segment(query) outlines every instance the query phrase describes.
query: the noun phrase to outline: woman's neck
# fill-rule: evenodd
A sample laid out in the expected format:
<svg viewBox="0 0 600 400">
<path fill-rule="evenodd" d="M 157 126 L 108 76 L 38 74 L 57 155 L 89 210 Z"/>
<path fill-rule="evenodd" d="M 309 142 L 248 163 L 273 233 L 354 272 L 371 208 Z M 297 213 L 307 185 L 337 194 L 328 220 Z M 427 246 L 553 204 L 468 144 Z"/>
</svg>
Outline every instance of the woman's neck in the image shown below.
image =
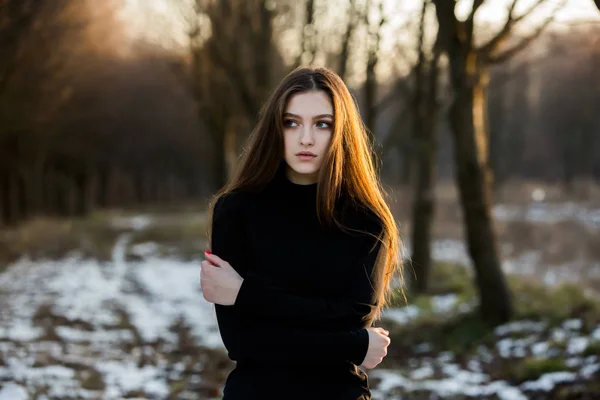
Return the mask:
<svg viewBox="0 0 600 400">
<path fill-rule="evenodd" d="M 312 174 L 302 174 L 298 173 L 292 169 L 289 165 L 286 165 L 285 170 L 285 176 L 287 180 L 294 184 L 299 185 L 312 185 L 317 184 L 318 180 L 318 171 Z"/>
</svg>

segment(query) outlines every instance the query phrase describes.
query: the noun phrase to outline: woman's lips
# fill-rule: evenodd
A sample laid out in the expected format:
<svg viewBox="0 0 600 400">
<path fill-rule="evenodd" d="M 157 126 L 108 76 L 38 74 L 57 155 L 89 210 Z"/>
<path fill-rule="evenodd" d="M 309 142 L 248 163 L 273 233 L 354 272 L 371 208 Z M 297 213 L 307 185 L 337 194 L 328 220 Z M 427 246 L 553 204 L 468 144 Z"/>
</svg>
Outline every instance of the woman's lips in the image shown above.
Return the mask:
<svg viewBox="0 0 600 400">
<path fill-rule="evenodd" d="M 316 156 L 304 154 L 300 154 L 296 156 L 301 160 L 306 161 L 312 160 L 317 157 Z"/>
</svg>

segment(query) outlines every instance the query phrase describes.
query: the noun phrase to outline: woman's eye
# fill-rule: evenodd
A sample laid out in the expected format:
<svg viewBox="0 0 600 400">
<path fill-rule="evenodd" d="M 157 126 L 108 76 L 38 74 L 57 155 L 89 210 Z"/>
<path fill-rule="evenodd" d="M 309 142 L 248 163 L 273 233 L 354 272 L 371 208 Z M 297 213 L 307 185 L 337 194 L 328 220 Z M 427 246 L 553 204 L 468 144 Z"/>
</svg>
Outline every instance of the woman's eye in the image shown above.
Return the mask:
<svg viewBox="0 0 600 400">
<path fill-rule="evenodd" d="M 284 122 L 284 126 L 287 127 L 293 127 L 297 125 L 297 123 L 295 121 L 291 120 L 285 120 Z"/>
<path fill-rule="evenodd" d="M 322 129 L 327 129 L 331 128 L 331 123 L 330 123 L 326 121 L 319 121 L 317 124 L 318 127 Z"/>
</svg>

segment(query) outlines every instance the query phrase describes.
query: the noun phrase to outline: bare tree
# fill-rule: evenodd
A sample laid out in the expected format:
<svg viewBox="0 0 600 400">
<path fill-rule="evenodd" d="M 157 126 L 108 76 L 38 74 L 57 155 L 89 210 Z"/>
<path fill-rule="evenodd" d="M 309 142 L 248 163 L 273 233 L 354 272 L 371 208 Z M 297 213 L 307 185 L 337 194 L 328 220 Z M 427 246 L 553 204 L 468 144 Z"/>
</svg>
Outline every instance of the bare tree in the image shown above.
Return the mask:
<svg viewBox="0 0 600 400">
<path fill-rule="evenodd" d="M 235 5 L 229 2 L 195 0 L 195 9 L 197 27 L 191 32 L 192 54 L 192 88 L 198 103 L 199 117 L 207 125 L 215 152 L 214 182 L 219 188 L 225 183 L 234 167 L 239 153 L 239 135 L 247 135 L 274 81 L 280 77 L 284 71 L 283 62 L 273 42 L 273 25 L 274 12 L 265 0 L 239 3 Z M 206 30 L 210 30 L 209 38 L 202 42 L 196 40 Z"/>
<path fill-rule="evenodd" d="M 65 59 L 64 54 L 66 38 L 81 29 L 82 15 L 77 8 L 78 4 L 68 0 L 43 3 L 31 0 L 7 0 L 0 6 L 0 200 L 2 212 L 0 219 L 9 224 L 26 217 L 37 205 L 41 182 L 32 182 L 31 175 L 39 176 L 51 133 L 40 129 L 64 101 L 63 92 L 57 90 L 64 86 L 63 75 Z"/>
<path fill-rule="evenodd" d="M 337 72 L 343 80 L 346 80 L 347 69 L 350 50 L 350 45 L 359 20 L 360 13 L 355 0 L 349 0 L 347 10 L 347 22 L 345 26 L 345 29 L 342 40 L 342 46 L 339 57 Z"/>
<path fill-rule="evenodd" d="M 545 66 L 545 82 L 541 86 L 542 112 L 544 116 L 541 129 L 549 136 L 548 141 L 558 151 L 554 158 L 560 160 L 556 164 L 560 169 L 564 186 L 567 192 L 586 198 L 593 175 L 595 154 L 599 140 L 600 119 L 596 111 L 600 103 L 600 74 L 596 66 L 600 60 L 600 52 L 597 47 L 600 42 L 599 29 L 584 28 L 572 29 L 567 33 L 552 36 L 549 41 L 548 52 L 554 59 Z"/>
<path fill-rule="evenodd" d="M 434 47 L 432 56 L 428 58 L 425 41 L 426 17 L 428 6 L 432 3 L 428 0 L 424 0 L 421 13 L 418 46 L 418 61 L 414 68 L 415 84 L 414 95 L 412 107 L 413 113 L 413 132 L 416 149 L 415 155 L 416 165 L 415 189 L 413 204 L 412 243 L 413 247 L 411 259 L 411 263 L 414 270 L 416 279 L 412 289 L 419 294 L 427 291 L 431 261 L 431 229 L 434 213 L 434 199 L 436 147 L 437 116 L 438 112 L 439 62 L 439 48 L 437 44 L 438 38 Z"/>
<path fill-rule="evenodd" d="M 519 0 L 513 0 L 508 9 L 508 17 L 499 32 L 482 45 L 476 45 L 474 38 L 474 25 L 476 13 L 485 0 L 473 0 L 467 20 L 459 20 L 455 14 L 456 0 L 434 0 L 441 38 L 441 44 L 449 59 L 450 79 L 454 93 L 454 97 L 449 114 L 455 145 L 456 177 L 466 229 L 469 252 L 475 266 L 477 286 L 479 290 L 480 310 L 483 318 L 490 323 L 499 323 L 509 320 L 512 314 L 512 307 L 509 292 L 501 268 L 491 213 L 491 177 L 488 159 L 487 85 L 489 65 L 506 60 L 523 50 L 539 36 L 553 19 L 554 14 L 548 18 L 530 35 L 513 44 L 506 44 L 517 24 L 525 19 L 548 0 L 538 0 L 520 15 L 516 15 L 515 10 Z"/>
<path fill-rule="evenodd" d="M 366 78 L 364 86 L 364 116 L 365 123 L 370 132 L 370 137 L 372 144 L 375 144 L 377 108 L 376 109 L 377 86 L 376 69 L 379 58 L 382 28 L 386 23 L 386 18 L 384 14 L 384 4 L 382 0 L 375 4 L 370 0 L 368 0 L 364 12 L 365 25 L 367 28 L 367 51 Z M 377 8 L 377 18 L 373 21 L 368 17 L 371 13 L 371 8 Z"/>
</svg>

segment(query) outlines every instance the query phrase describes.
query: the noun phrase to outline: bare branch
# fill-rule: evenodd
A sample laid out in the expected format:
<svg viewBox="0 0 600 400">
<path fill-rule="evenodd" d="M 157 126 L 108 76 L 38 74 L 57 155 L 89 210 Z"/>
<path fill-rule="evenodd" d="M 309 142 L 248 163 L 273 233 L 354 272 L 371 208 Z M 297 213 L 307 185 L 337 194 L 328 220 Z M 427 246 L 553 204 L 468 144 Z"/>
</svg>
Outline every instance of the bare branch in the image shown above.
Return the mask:
<svg viewBox="0 0 600 400">
<path fill-rule="evenodd" d="M 473 37 L 474 25 L 474 21 L 475 15 L 477 11 L 483 4 L 485 0 L 473 0 L 473 3 L 471 12 L 469 16 L 465 22 L 466 35 L 467 39 L 470 43 L 472 43 Z"/>
<path fill-rule="evenodd" d="M 359 18 L 355 0 L 350 0 L 349 4 L 348 13 L 348 21 L 346 27 L 346 31 L 343 38 L 342 43 L 342 49 L 340 53 L 338 68 L 338 74 L 343 78 L 341 79 L 346 80 L 347 65 L 350 52 L 350 43 L 354 32 L 357 26 Z"/>
<path fill-rule="evenodd" d="M 440 0 L 432 0 L 436 8 L 436 14 L 439 26 L 440 35 L 439 37 L 444 39 L 439 41 L 443 48 L 447 49 L 456 37 L 457 22 L 454 10 L 456 5 L 456 1 Z"/>
<path fill-rule="evenodd" d="M 485 44 L 480 47 L 478 51 L 480 53 L 486 58 L 491 54 L 496 51 L 509 36 L 515 24 L 516 24 L 528 17 L 532 12 L 540 6 L 549 1 L 550 0 L 538 0 L 534 3 L 524 12 L 520 16 L 515 16 L 514 13 L 516 6 L 519 0 L 513 0 L 508 10 L 507 20 L 501 30 Z"/>
<path fill-rule="evenodd" d="M 558 10 L 566 4 L 566 0 L 562 0 L 554 9 L 552 13 L 546 19 L 532 34 L 522 39 L 518 43 L 503 51 L 496 54 L 491 54 L 487 57 L 490 63 L 501 63 L 509 59 L 529 46 L 533 41 L 537 39 L 555 18 Z"/>
</svg>

